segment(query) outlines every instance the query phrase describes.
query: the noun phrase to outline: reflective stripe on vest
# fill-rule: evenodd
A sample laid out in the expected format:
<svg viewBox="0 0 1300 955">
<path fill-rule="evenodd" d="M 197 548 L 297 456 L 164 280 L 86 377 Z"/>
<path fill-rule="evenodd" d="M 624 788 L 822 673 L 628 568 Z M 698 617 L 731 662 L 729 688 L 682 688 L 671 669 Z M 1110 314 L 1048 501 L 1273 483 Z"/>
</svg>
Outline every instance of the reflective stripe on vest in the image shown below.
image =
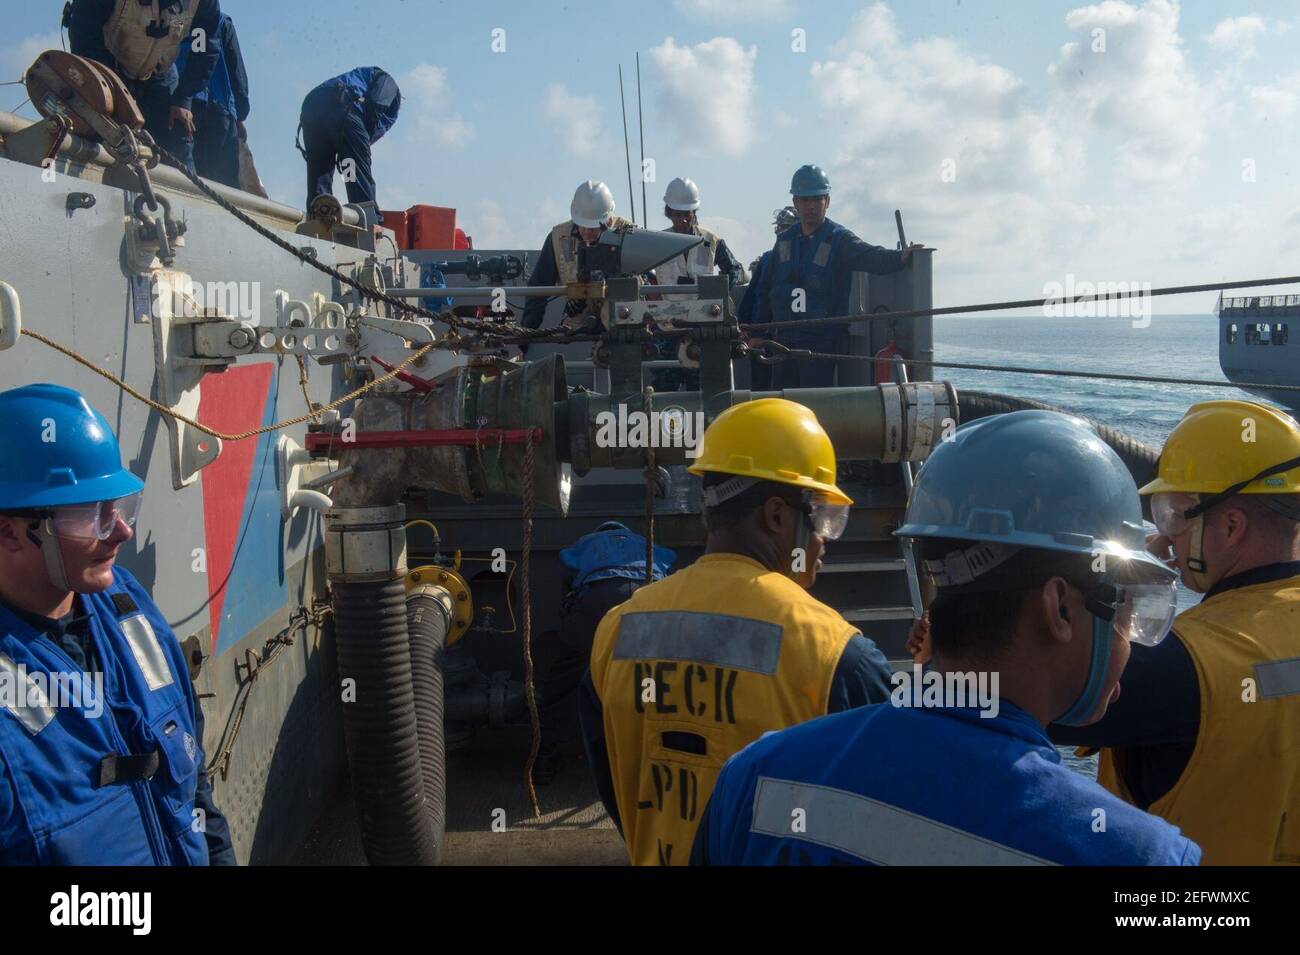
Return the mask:
<svg viewBox="0 0 1300 955">
<path fill-rule="evenodd" d="M 143 79 L 168 69 L 177 59 L 181 42 L 187 39 L 199 0 L 180 0 L 181 9 L 179 13 L 166 8 L 173 4 L 157 0 L 143 4 L 136 0 L 118 0 L 103 29 L 105 46 L 115 59 L 120 70 L 133 79 Z M 150 31 L 157 33 L 164 30 L 161 36 L 150 35 Z M 211 43 L 217 38 L 204 38 Z"/>
<path fill-rule="evenodd" d="M 969 865 L 973 866 L 1046 865 L 1053 863 L 868 797 L 838 789 L 760 776 L 755 791 L 751 832 L 778 838 L 787 838 L 822 845 L 879 865 Z"/>
<path fill-rule="evenodd" d="M 1213 865 L 1300 864 L 1300 577 L 1226 590 L 1178 616 L 1173 627 L 1195 664 L 1201 696 L 1199 728 L 1192 755 L 1174 787 L 1147 809 L 1177 826 L 1204 849 L 1203 863 Z M 1097 781 L 1127 800 L 1133 801 L 1122 782 L 1123 751 L 1103 750 Z"/>
<path fill-rule="evenodd" d="M 1300 658 L 1265 664 L 1257 663 L 1254 667 L 1255 676 L 1261 698 L 1272 698 L 1300 694 Z"/>
<path fill-rule="evenodd" d="M 56 715 L 41 687 L 7 655 L 0 653 L 0 706 L 9 711 L 31 734 L 36 735 L 46 728 Z M 23 705 L 19 696 L 23 692 L 27 703 L 36 705 Z M 20 681 L 27 684 L 25 690 L 20 687 Z"/>
<path fill-rule="evenodd" d="M 119 626 L 143 675 L 150 690 L 156 690 L 169 685 L 174 681 L 162 648 L 148 619 L 141 613 L 121 620 Z"/>
<path fill-rule="evenodd" d="M 841 314 L 847 310 L 850 286 L 842 282 L 837 288 L 836 275 L 828 267 L 835 248 L 846 233 L 843 227 L 827 220 L 830 226 L 826 233 L 815 238 L 803 235 L 796 226 L 792 228 L 790 236 L 779 240 L 776 245 L 777 253 L 771 284 L 771 304 L 775 320 L 795 320 Z M 796 293 L 801 292 L 802 310 L 795 312 Z M 815 337 L 830 334 L 825 330 L 810 330 L 804 334 L 810 333 Z M 787 331 L 797 340 L 801 330 L 793 329 Z M 811 258 L 805 258 L 810 250 Z"/>
<path fill-rule="evenodd" d="M 601 701 L 612 783 L 630 858 L 636 864 L 687 864 L 700 815 L 709 800 L 720 769 L 729 757 L 764 734 L 825 714 L 836 666 L 856 628 L 787 578 L 737 554 L 709 554 L 663 580 L 645 586 L 601 620 L 593 646 L 590 668 L 593 687 Z"/>
<path fill-rule="evenodd" d="M 194 828 L 195 795 L 202 756 L 184 654 L 159 610 L 125 570 L 113 568 L 114 584 L 104 591 L 79 596 L 102 667 L 102 698 L 87 706 L 85 673 L 68 674 L 68 655 L 25 620 L 0 607 L 0 647 L 9 660 L 48 682 L 48 701 L 57 711 L 39 733 L 0 712 L 0 762 L 14 774 L 16 811 L 0 814 L 0 861 L 13 858 L 60 865 L 207 864 L 206 834 Z M 70 677 L 82 679 L 83 692 L 67 694 L 55 682 Z M 156 772 L 144 774 L 156 762 Z"/>
<path fill-rule="evenodd" d="M 779 625 L 749 618 L 718 614 L 676 611 L 660 611 L 645 613 L 630 613 L 623 617 L 613 655 L 613 659 L 659 659 L 704 663 L 750 671 L 770 676 L 775 674 L 780 657 L 783 632 Z"/>
</svg>

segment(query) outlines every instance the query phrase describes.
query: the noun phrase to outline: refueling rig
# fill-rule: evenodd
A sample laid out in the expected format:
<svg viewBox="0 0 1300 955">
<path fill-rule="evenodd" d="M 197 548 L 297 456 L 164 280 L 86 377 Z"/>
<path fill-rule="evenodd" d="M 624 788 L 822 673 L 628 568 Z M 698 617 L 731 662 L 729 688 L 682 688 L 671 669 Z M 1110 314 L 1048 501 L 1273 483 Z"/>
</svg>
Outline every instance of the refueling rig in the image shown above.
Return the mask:
<svg viewBox="0 0 1300 955">
<path fill-rule="evenodd" d="M 733 308 L 741 290 L 714 276 L 664 292 L 640 276 L 701 240 L 666 232 L 607 232 L 583 253 L 579 283 L 538 290 L 520 286 L 529 253 L 511 249 L 521 267 L 466 261 L 489 252 L 378 250 L 393 240 L 373 206 L 322 202 L 308 213 L 162 167 L 130 99 L 89 62 L 54 50 L 38 59 L 26 78 L 43 122 L 0 113 L 0 200 L 9 237 L 0 268 L 0 355 L 7 387 L 47 380 L 77 388 L 109 417 L 146 492 L 137 532 L 118 558 L 154 596 L 188 652 L 206 715 L 205 754 L 241 861 L 284 861 L 299 844 L 345 769 L 350 774 L 367 857 L 373 864 L 438 862 L 445 820 L 446 750 L 479 730 L 529 719 L 528 648 L 555 636 L 564 589 L 558 550 L 608 519 L 618 519 L 690 562 L 703 548 L 699 483 L 684 470 L 701 425 L 736 403 L 775 394 L 813 408 L 841 458 L 840 484 L 855 501 L 847 529 L 827 557 L 814 591 L 896 658 L 924 600 L 910 556 L 895 537 L 915 466 L 962 417 L 949 383 L 907 380 L 898 363 L 845 366 L 840 388 L 749 391 L 751 357 Z M 567 299 L 587 300 L 589 325 L 578 333 L 522 330 L 501 310 L 473 318 L 410 304 L 436 294 L 476 302 L 545 294 L 551 319 Z M 931 251 L 894 276 L 858 277 L 852 306 L 858 313 L 930 308 Z M 930 319 L 854 326 L 853 353 L 871 357 L 889 340 L 908 357 L 931 358 Z M 665 365 L 690 369 L 700 384 L 692 391 L 654 391 L 649 373 Z M 447 289 L 421 286 L 428 263 L 446 263 Z M 647 344 L 667 337 L 678 342 L 674 360 L 648 357 Z M 641 416 L 649 430 L 613 426 Z M 470 287 L 471 274 L 505 282 Z"/>
</svg>

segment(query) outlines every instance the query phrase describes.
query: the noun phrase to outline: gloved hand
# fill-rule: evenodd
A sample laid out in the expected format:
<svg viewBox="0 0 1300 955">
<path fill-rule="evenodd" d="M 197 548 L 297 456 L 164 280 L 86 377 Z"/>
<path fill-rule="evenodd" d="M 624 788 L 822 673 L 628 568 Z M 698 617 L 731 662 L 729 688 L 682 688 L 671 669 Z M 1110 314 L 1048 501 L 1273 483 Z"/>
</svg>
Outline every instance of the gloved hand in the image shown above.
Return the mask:
<svg viewBox="0 0 1300 955">
<path fill-rule="evenodd" d="M 574 317 L 586 310 L 588 303 L 586 299 L 567 299 L 564 309 L 564 313 L 566 317 Z"/>
</svg>

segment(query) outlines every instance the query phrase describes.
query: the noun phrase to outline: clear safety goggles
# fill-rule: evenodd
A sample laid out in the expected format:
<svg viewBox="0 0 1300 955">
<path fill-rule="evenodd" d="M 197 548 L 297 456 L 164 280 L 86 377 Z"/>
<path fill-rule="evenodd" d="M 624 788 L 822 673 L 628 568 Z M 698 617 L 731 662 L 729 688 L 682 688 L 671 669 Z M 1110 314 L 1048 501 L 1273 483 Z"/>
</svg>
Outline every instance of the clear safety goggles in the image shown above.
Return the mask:
<svg viewBox="0 0 1300 955">
<path fill-rule="evenodd" d="M 825 541 L 836 541 L 843 533 L 847 526 L 850 509 L 848 505 L 822 502 L 815 499 L 804 505 L 804 511 L 810 522 L 812 532 Z"/>
<path fill-rule="evenodd" d="M 1107 584 L 1095 588 L 1086 594 L 1086 604 L 1091 613 L 1111 622 L 1114 629 L 1131 642 L 1151 647 L 1159 644 L 1170 631 L 1177 612 L 1175 581 L 1115 585 Z"/>
<path fill-rule="evenodd" d="M 112 536 L 120 519 L 129 528 L 134 526 L 138 515 L 141 501 L 141 492 L 118 498 L 84 504 L 68 505 L 50 508 L 43 514 L 50 520 L 53 534 L 60 538 L 103 541 Z"/>
<path fill-rule="evenodd" d="M 1196 494 L 1180 492 L 1161 492 L 1151 495 L 1151 509 L 1153 522 L 1161 536 L 1172 539 L 1186 532 L 1193 520 L 1186 517 L 1186 512 L 1196 507 L 1201 502 Z"/>
</svg>

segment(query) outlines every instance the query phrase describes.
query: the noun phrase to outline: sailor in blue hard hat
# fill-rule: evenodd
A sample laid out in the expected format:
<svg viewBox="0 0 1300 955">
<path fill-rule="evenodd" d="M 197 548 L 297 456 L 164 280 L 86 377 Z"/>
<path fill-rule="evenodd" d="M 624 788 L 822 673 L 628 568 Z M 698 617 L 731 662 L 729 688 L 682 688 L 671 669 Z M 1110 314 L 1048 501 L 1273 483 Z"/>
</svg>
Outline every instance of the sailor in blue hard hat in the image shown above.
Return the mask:
<svg viewBox="0 0 1300 955">
<path fill-rule="evenodd" d="M 799 222 L 778 234 L 769 266 L 760 278 L 757 305 L 752 321 L 757 324 L 778 321 L 795 321 L 847 315 L 854 273 L 889 274 L 907 267 L 913 251 L 924 247 L 915 243 L 899 252 L 868 244 L 843 226 L 827 218 L 831 187 L 829 177 L 818 165 L 803 165 L 793 175 L 790 189 Z M 759 329 L 762 338 L 778 338 L 785 346 L 825 353 L 847 353 L 848 333 L 846 325 L 804 327 L 785 327 L 775 336 Z M 772 388 L 825 387 L 835 385 L 836 365 L 835 360 L 788 360 L 779 365 L 773 379 Z"/>
<path fill-rule="evenodd" d="M 764 737 L 737 754 L 722 772 L 695 844 L 694 862 L 714 864 L 1197 864 L 1201 849 L 1171 825 L 1124 802 L 1065 765 L 1044 730 L 1050 722 L 1085 723 L 1099 719 L 1116 696 L 1130 641 L 1155 643 L 1167 633 L 1174 614 L 1173 571 L 1147 552 L 1136 486 L 1118 455 L 1083 420 L 1053 411 L 1020 411 L 967 424 L 936 449 L 919 473 L 899 535 L 910 538 L 938 593 L 930 606 L 932 669 L 895 672 L 890 703 L 828 716 Z"/>
<path fill-rule="evenodd" d="M 616 520 L 607 521 L 558 552 L 565 569 L 567 591 L 563 601 L 559 629 L 554 638 L 540 645 L 535 653 L 542 742 L 533 776 L 538 785 L 550 783 L 561 769 L 566 748 L 579 753 L 582 745 L 578 717 L 578 688 L 588 667 L 597 625 L 609 610 L 629 599 L 646 581 L 646 539 Z M 675 551 L 655 544 L 650 580 L 659 580 L 667 576 L 677 559 Z"/>
<path fill-rule="evenodd" d="M 57 385 L 36 384 L 0 392 L 0 421 L 6 422 L 0 442 L 0 767 L 0 865 L 235 864 L 227 824 L 213 803 L 202 750 L 203 723 L 182 649 L 156 604 L 128 571 L 114 565 L 121 546 L 132 538 L 144 482 L 122 466 L 117 441 L 107 421 L 79 393 Z"/>
</svg>

